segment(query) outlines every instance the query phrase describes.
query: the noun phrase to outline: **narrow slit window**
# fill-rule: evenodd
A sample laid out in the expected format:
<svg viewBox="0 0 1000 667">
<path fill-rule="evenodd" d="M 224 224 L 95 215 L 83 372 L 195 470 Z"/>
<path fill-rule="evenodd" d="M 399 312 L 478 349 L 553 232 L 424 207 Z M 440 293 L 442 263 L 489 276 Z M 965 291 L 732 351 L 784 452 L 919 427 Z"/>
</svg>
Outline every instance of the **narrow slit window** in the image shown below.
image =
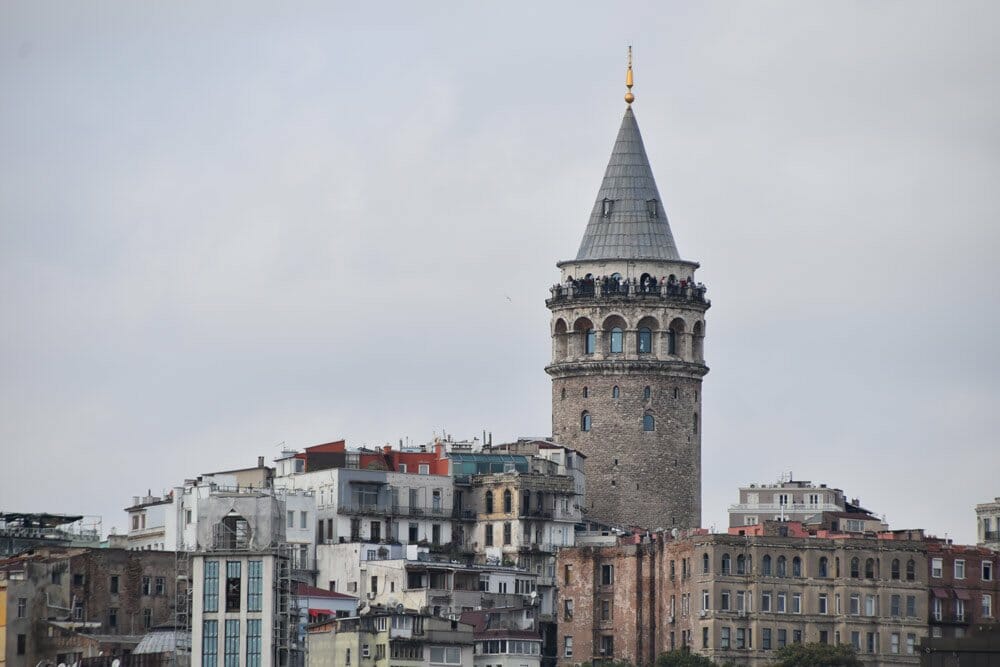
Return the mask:
<svg viewBox="0 0 1000 667">
<path fill-rule="evenodd" d="M 609 217 L 612 213 L 614 200 L 606 198 L 602 202 L 602 213 L 603 217 Z"/>
<path fill-rule="evenodd" d="M 658 201 L 655 199 L 651 199 L 646 202 L 647 207 L 647 211 L 650 218 L 658 218 Z"/>
</svg>

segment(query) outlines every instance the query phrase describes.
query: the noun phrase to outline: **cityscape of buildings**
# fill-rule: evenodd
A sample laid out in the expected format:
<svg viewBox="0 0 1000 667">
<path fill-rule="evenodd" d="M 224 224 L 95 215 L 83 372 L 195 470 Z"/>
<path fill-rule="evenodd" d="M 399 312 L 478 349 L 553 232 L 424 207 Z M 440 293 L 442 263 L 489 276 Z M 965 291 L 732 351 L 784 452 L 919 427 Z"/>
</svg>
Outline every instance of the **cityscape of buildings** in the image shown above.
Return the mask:
<svg viewBox="0 0 1000 667">
<path fill-rule="evenodd" d="M 961 545 L 911 526 L 893 526 L 838 485 L 851 480 L 806 481 L 787 476 L 734 489 L 727 530 L 713 533 L 702 526 L 701 385 L 706 374 L 707 288 L 694 276 L 698 263 L 680 258 L 632 109 L 632 73 L 629 67 L 624 117 L 576 257 L 559 262 L 560 276 L 546 303 L 551 312 L 552 435 L 502 443 L 441 437 L 418 447 L 353 447 L 343 440 L 283 451 L 274 461 L 233 459 L 236 468 L 167 481 L 166 491 L 122 498 L 128 531 L 104 536 L 97 522 L 82 516 L 0 511 L 0 666 L 75 665 L 239 665 L 362 665 L 572 666 L 616 660 L 648 666 L 670 651 L 696 652 L 720 664 L 767 665 L 785 645 L 820 643 L 851 646 L 865 665 L 921 664 L 942 641 L 954 655 L 994 632 L 1000 599 L 1000 497 L 975 507 L 978 544 Z"/>
</svg>

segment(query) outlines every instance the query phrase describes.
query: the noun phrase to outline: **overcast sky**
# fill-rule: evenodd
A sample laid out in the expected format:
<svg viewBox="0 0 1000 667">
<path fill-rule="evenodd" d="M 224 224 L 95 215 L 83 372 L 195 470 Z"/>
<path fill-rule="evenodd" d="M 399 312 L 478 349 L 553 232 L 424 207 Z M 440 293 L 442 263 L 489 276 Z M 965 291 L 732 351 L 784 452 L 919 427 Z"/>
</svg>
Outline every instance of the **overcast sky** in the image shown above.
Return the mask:
<svg viewBox="0 0 1000 667">
<path fill-rule="evenodd" d="M 917 527 L 974 542 L 974 505 L 1000 495 L 1000 358 L 998 354 L 1000 214 L 1000 6 L 993 2 L 491 3 L 31 2 L 0 4 L 0 504 L 0 510 L 94 513 L 122 531 L 130 496 L 161 491 L 201 472 L 256 464 L 256 457 L 344 437 L 352 445 L 426 441 L 444 430 L 461 439 L 492 430 L 495 441 L 551 433 L 547 289 L 558 277 L 554 262 L 575 256 L 621 117 L 626 44 L 635 46 L 636 113 L 681 256 L 698 262 L 713 305 L 708 314 L 703 444 L 703 523 L 722 529 L 739 484 L 774 481 L 783 472 L 842 488 L 898 528 Z"/>
</svg>

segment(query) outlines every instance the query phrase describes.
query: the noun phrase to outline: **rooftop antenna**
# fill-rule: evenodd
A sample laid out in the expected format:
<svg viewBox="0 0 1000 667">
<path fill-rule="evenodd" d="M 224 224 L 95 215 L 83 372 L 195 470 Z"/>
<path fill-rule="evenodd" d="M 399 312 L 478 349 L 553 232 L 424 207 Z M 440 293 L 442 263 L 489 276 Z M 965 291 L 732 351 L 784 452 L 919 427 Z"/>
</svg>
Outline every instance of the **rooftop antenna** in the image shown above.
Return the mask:
<svg viewBox="0 0 1000 667">
<path fill-rule="evenodd" d="M 632 93 L 633 81 L 632 58 L 632 48 L 630 44 L 628 48 L 626 82 L 627 92 L 624 97 L 626 103 L 630 106 L 635 98 L 634 94 Z"/>
</svg>

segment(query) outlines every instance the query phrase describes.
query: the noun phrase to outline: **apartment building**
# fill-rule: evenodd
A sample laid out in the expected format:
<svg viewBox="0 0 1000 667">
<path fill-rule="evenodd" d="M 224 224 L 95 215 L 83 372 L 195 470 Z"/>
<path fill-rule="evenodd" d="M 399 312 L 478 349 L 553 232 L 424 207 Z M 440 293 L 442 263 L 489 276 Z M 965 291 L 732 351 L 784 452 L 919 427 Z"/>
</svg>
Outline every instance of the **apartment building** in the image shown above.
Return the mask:
<svg viewBox="0 0 1000 667">
<path fill-rule="evenodd" d="M 997 612 L 996 605 L 1000 599 L 1000 582 L 997 578 L 997 569 L 1000 564 L 1000 554 L 985 547 L 954 545 L 945 540 L 928 540 L 927 547 L 928 566 L 927 577 L 929 584 L 928 601 L 930 636 L 936 638 L 960 638 L 976 633 L 977 628 L 985 624 L 997 623 Z"/>
<path fill-rule="evenodd" d="M 977 543 L 995 551 L 1000 551 L 1000 497 L 996 497 L 992 502 L 983 503 L 976 506 L 977 522 Z"/>
<path fill-rule="evenodd" d="M 733 529 L 733 534 L 709 534 L 705 531 L 637 536 L 614 546 L 584 546 L 561 551 L 557 559 L 561 580 L 560 639 L 560 665 L 574 665 L 597 659 L 626 659 L 638 665 L 651 664 L 660 653 L 685 647 L 721 662 L 733 661 L 747 665 L 769 665 L 775 651 L 788 643 L 843 643 L 853 645 L 865 664 L 917 664 L 919 640 L 927 634 L 927 549 L 919 530 L 867 535 L 806 531 L 800 523 L 766 523 L 749 529 Z"/>
</svg>

